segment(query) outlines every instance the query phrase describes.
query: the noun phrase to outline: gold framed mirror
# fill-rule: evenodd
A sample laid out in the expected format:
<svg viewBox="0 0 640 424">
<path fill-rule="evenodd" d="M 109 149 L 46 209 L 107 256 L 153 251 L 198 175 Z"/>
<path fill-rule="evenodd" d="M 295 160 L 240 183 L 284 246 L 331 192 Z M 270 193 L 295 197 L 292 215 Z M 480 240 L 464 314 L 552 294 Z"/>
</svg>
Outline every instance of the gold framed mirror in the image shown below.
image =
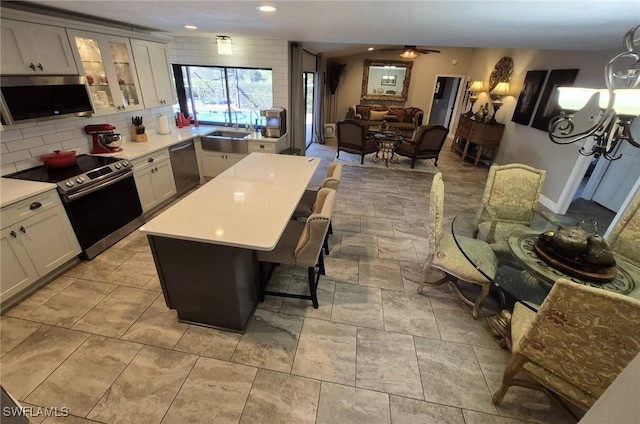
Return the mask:
<svg viewBox="0 0 640 424">
<path fill-rule="evenodd" d="M 376 100 L 399 101 L 403 102 L 407 100 L 412 66 L 414 62 L 389 60 L 378 60 L 364 59 L 363 75 L 361 97 L 362 100 Z"/>
</svg>

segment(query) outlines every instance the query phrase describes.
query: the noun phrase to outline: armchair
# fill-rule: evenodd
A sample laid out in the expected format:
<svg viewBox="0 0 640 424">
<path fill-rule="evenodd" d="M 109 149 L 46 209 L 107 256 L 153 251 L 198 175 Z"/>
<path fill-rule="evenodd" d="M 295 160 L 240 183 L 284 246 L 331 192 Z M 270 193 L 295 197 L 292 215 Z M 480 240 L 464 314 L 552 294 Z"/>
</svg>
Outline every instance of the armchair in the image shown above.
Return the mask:
<svg viewBox="0 0 640 424">
<path fill-rule="evenodd" d="M 637 212 L 640 210 L 640 194 L 637 194 L 634 199 L 622 213 L 621 217 L 614 226 L 608 238 L 608 241 L 615 256 L 633 264 L 640 268 L 640 250 L 638 247 L 638 240 L 640 240 L 640 213 Z"/>
<path fill-rule="evenodd" d="M 525 387 L 551 390 L 583 409 L 589 409 L 616 377 L 640 351 L 640 300 L 627 296 L 579 284 L 561 278 L 556 281 L 537 314 L 518 303 L 514 309 L 511 327 L 513 346 L 513 354 L 504 371 L 502 386 L 493 396 L 493 402 L 499 405 L 510 386 L 516 385 Z M 522 372 L 528 374 L 535 381 L 515 377 Z"/>
<path fill-rule="evenodd" d="M 378 151 L 377 147 L 373 137 L 367 137 L 367 127 L 356 120 L 347 119 L 337 123 L 337 139 L 338 143 L 337 152 L 337 157 L 339 157 L 340 151 L 357 154 L 361 155 L 361 164 L 364 164 L 364 155 Z"/>
<path fill-rule="evenodd" d="M 425 125 L 418 128 L 411 139 L 406 139 L 396 148 L 395 153 L 412 159 L 411 168 L 414 168 L 417 159 L 435 159 L 434 165 L 437 166 L 439 154 L 443 146 L 449 131 L 447 128 L 439 125 Z"/>
</svg>

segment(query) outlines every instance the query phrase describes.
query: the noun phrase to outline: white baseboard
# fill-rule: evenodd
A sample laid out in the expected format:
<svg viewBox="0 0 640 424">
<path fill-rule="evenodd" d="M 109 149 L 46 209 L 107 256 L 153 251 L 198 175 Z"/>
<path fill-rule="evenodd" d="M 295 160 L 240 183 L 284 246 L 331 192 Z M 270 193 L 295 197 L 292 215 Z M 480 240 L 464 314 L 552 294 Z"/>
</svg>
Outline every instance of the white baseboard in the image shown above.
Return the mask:
<svg viewBox="0 0 640 424">
<path fill-rule="evenodd" d="M 539 203 L 546 207 L 554 213 L 559 214 L 561 214 L 561 210 L 560 205 L 556 202 L 551 201 L 550 199 L 541 194 L 539 198 Z"/>
</svg>

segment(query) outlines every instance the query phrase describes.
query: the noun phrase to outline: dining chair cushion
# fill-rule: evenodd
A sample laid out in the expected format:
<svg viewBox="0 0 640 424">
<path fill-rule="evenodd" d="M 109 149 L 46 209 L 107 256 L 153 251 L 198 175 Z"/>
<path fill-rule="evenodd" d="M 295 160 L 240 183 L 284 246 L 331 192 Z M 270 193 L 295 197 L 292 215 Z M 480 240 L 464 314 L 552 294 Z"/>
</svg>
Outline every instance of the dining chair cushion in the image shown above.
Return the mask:
<svg viewBox="0 0 640 424">
<path fill-rule="evenodd" d="M 532 324 L 534 319 L 535 319 L 536 313 L 530 309 L 518 302 L 515 302 L 511 320 L 511 339 L 513 348 L 518 350 L 522 338 Z"/>
<path fill-rule="evenodd" d="M 451 234 L 442 234 L 431 265 L 456 277 L 465 281 L 488 281 L 486 277 L 476 269 L 464 255 Z M 458 240 L 465 252 L 474 252 L 474 261 L 478 266 L 489 274 L 493 279 L 497 269 L 497 259 L 493 251 L 488 244 L 481 240 L 459 236 Z"/>
<path fill-rule="evenodd" d="M 611 249 L 614 252 L 614 256 L 618 257 L 640 267 L 640 250 L 638 247 L 638 241 L 640 238 L 640 194 L 638 194 L 625 209 L 621 214 L 621 216 L 613 228 L 608 238 Z"/>
</svg>

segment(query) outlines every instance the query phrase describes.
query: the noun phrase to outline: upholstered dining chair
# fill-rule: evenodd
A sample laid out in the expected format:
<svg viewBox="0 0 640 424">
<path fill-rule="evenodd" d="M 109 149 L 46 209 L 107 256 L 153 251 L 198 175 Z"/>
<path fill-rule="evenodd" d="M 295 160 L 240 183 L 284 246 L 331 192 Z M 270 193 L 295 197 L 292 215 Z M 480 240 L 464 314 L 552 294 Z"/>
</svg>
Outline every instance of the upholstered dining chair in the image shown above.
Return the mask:
<svg viewBox="0 0 640 424">
<path fill-rule="evenodd" d="M 537 207 L 538 202 L 545 179 L 546 171 L 534 168 L 525 164 L 514 163 L 505 165 L 494 166 L 490 168 L 482 200 L 486 213 L 486 219 L 482 219 L 478 226 L 478 237 L 492 244 L 497 252 L 508 251 L 506 240 L 514 231 L 527 229 L 527 225 L 533 216 L 533 212 Z"/>
<path fill-rule="evenodd" d="M 330 188 L 322 188 L 318 191 L 313 213 L 304 221 L 290 220 L 275 248 L 270 251 L 257 251 L 257 258 L 263 270 L 264 263 L 283 264 L 307 268 L 308 272 L 309 295 L 304 295 L 264 290 L 269 278 L 268 274 L 260 284 L 260 295 L 263 300 L 265 295 L 299 298 L 311 300 L 314 308 L 318 308 L 317 289 L 320 275 L 325 273 L 322 249 L 330 221 L 335 200 L 336 191 Z"/>
<path fill-rule="evenodd" d="M 337 140 L 338 144 L 337 149 L 337 157 L 339 158 L 340 151 L 357 154 L 361 155 L 361 164 L 364 164 L 364 155 L 375 152 L 378 150 L 373 137 L 367 137 L 367 128 L 357 120 L 349 119 L 337 122 Z"/>
<path fill-rule="evenodd" d="M 411 168 L 414 168 L 417 159 L 435 159 L 434 165 L 437 166 L 439 154 L 444 144 L 449 131 L 448 129 L 440 125 L 422 125 L 414 133 L 411 139 L 404 139 L 403 142 L 396 147 L 395 152 L 400 155 L 407 157 L 411 159 Z"/>
<path fill-rule="evenodd" d="M 491 283 L 482 273 L 478 271 L 462 253 L 451 234 L 442 234 L 444 207 L 444 184 L 442 180 L 442 174 L 439 172 L 434 175 L 430 195 L 428 244 L 429 250 L 424 266 L 423 282 L 419 285 L 418 294 L 422 291 L 425 284 L 432 285 L 438 285 L 448 282 L 452 283 L 457 293 L 464 302 L 473 307 L 472 312 L 473 319 L 477 319 L 481 304 L 488 295 Z M 485 271 L 493 278 L 497 268 L 497 258 L 490 246 L 484 241 L 471 238 L 459 237 L 458 242 L 468 246 L 468 251 L 473 251 L 475 255 L 474 260 L 479 267 Z M 458 279 L 481 286 L 481 292 L 474 302 L 464 295 L 458 285 Z M 443 278 L 434 282 L 429 282 L 425 279 L 432 269 L 438 270 L 444 274 Z"/>
<path fill-rule="evenodd" d="M 305 191 L 292 216 L 295 219 L 305 219 L 313 212 L 313 208 L 317 198 L 318 190 L 305 190 Z M 319 188 L 330 188 L 337 191 L 342 175 L 342 164 L 334 163 L 330 163 L 327 167 L 326 177 Z M 328 240 L 325 238 L 324 246 L 325 254 L 329 254 Z M 329 223 L 328 234 L 333 234 L 331 220 Z"/>
<path fill-rule="evenodd" d="M 619 219 L 612 229 L 607 239 L 611 249 L 614 252 L 614 256 L 631 263 L 640 268 L 640 215 L 639 211 L 640 207 L 640 192 L 635 197 L 622 213 Z"/>
<path fill-rule="evenodd" d="M 625 295 L 571 282 L 567 279 L 561 278 L 556 281 L 537 313 L 516 302 L 511 322 L 512 356 L 505 368 L 502 385 L 493 396 L 493 402 L 499 405 L 511 385 L 550 390 L 583 409 L 589 409 L 616 377 L 640 351 L 640 300 Z M 517 377 L 521 373 L 533 377 L 533 381 Z"/>
</svg>

